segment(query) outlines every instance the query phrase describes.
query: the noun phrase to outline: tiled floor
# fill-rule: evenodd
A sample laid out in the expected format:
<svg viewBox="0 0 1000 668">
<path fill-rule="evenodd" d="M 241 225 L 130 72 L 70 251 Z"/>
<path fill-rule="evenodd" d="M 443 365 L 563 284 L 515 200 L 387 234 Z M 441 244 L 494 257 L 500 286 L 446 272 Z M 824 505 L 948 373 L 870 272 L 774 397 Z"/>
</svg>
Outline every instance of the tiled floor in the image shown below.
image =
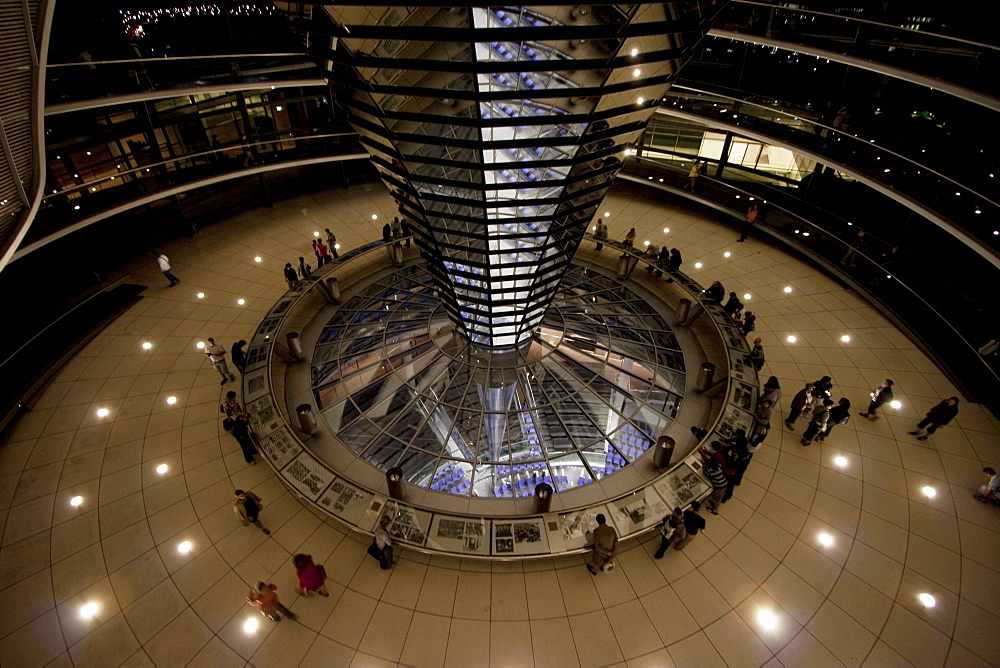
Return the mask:
<svg viewBox="0 0 1000 668">
<path fill-rule="evenodd" d="M 165 248 L 182 283 L 170 289 L 147 257 L 133 263 L 134 280 L 150 284 L 145 297 L 72 359 L 0 446 L 0 511 L 4 526 L 0 551 L 0 662 L 5 666 L 63 665 L 270 666 L 492 665 L 777 666 L 1000 664 L 1000 510 L 972 500 L 982 465 L 1000 465 L 998 422 L 977 406 L 963 403 L 957 421 L 923 443 L 906 434 L 925 409 L 955 391 L 939 370 L 878 312 L 813 267 L 758 240 L 737 244 L 735 231 L 702 212 L 618 189 L 606 202 L 612 236 L 620 239 L 633 224 L 643 239 L 682 248 L 688 269 L 705 284 L 716 278 L 740 294 L 749 292 L 769 360 L 763 372 L 779 376 L 787 399 L 805 382 L 829 373 L 839 395 L 863 409 L 872 386 L 893 376 L 902 408 L 873 423 L 856 416 L 825 443 L 803 448 L 779 420 L 734 498 L 687 549 L 654 561 L 655 538 L 623 545 L 617 570 L 594 579 L 578 557 L 507 564 L 429 557 L 404 549 L 395 570 L 383 572 L 364 553 L 368 541 L 316 516 L 282 488 L 266 465 L 246 466 L 233 439 L 220 430 L 218 378 L 194 343 L 212 335 L 226 344 L 249 334 L 267 306 L 285 289 L 280 267 L 308 251 L 312 231 L 331 226 L 346 249 L 375 238 L 392 205 L 379 185 L 303 198 L 239 216 Z M 300 621 L 261 622 L 255 634 L 245 633 L 247 585 L 260 579 L 273 581 Z M 310 552 L 330 573 L 330 598 L 298 598 L 290 555 Z M 266 500 L 262 517 L 272 536 L 239 525 L 231 510 L 233 487 L 251 488 Z M 98 606 L 91 620 L 79 615 L 87 602 Z M 935 608 L 920 605 L 921 592 L 935 596 Z M 934 499 L 920 493 L 925 485 L 937 489 Z M 819 544 L 820 532 L 833 537 L 831 546 Z M 181 541 L 191 541 L 190 553 L 177 552 Z"/>
</svg>

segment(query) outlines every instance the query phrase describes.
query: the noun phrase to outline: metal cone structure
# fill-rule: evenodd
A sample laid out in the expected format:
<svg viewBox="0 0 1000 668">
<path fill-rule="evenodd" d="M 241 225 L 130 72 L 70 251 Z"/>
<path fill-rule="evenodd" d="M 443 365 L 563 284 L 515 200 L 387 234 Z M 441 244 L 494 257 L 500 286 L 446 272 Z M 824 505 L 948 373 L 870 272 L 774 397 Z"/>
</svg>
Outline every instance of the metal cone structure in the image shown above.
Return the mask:
<svg viewBox="0 0 1000 668">
<path fill-rule="evenodd" d="M 638 137 L 678 70 L 720 6 L 718 1 L 562 6 L 396 6 L 357 4 L 347 1 L 324 7 L 312 24 L 332 36 L 329 58 L 334 61 L 339 97 L 349 108 L 352 121 L 413 231 L 452 321 L 471 343 L 491 351 L 513 350 L 529 340 L 549 305 L 570 260 L 624 160 L 627 147 Z"/>
</svg>

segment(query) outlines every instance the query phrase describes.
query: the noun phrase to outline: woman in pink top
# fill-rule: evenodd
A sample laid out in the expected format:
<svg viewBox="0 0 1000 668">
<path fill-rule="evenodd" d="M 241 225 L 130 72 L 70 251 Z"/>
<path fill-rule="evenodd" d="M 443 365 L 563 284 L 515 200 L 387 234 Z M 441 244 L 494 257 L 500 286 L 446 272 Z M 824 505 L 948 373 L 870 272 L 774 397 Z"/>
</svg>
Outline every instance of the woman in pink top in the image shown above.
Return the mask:
<svg viewBox="0 0 1000 668">
<path fill-rule="evenodd" d="M 315 565 L 311 556 L 304 554 L 298 554 L 293 557 L 293 563 L 297 571 L 299 582 L 299 590 L 301 594 L 308 595 L 310 591 L 316 591 L 323 596 L 329 596 L 325 586 L 326 573 L 324 567 Z"/>
</svg>

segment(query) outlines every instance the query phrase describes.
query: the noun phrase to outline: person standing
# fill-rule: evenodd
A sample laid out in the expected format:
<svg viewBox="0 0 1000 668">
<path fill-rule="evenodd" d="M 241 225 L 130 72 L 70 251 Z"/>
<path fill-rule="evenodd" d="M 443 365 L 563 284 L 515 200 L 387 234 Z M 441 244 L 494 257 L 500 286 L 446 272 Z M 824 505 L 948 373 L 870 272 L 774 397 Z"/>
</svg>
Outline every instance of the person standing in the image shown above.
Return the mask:
<svg viewBox="0 0 1000 668">
<path fill-rule="evenodd" d="M 864 230 L 859 230 L 857 234 L 851 243 L 846 253 L 839 263 L 842 265 L 847 266 L 856 267 L 856 256 L 860 249 L 864 246 L 866 233 Z"/>
<path fill-rule="evenodd" d="M 319 261 L 318 268 L 319 268 L 332 261 L 332 259 L 328 252 L 328 247 L 320 240 L 316 240 L 316 250 L 319 257 Z"/>
<path fill-rule="evenodd" d="M 811 419 L 800 441 L 801 446 L 808 446 L 817 435 L 825 432 L 829 419 L 830 410 L 833 405 L 832 399 L 824 398 L 821 405 L 814 411 Z"/>
<path fill-rule="evenodd" d="M 328 228 L 323 228 L 326 233 L 327 244 L 330 252 L 335 260 L 340 256 L 337 251 L 337 242 L 336 235 Z"/>
<path fill-rule="evenodd" d="M 726 466 L 731 472 L 727 477 L 727 485 L 721 502 L 726 503 L 732 497 L 735 487 L 740 485 L 754 453 L 749 450 L 749 441 L 743 429 L 737 429 L 733 438 L 725 441 L 728 445 L 723 450 Z"/>
<path fill-rule="evenodd" d="M 391 538 L 388 533 L 387 528 L 392 519 L 390 515 L 384 515 L 380 518 L 378 526 L 375 531 L 372 545 L 369 549 L 369 554 L 375 558 L 380 562 L 380 568 L 383 570 L 389 569 L 393 564 L 393 548 Z"/>
<path fill-rule="evenodd" d="M 247 364 L 246 354 L 243 348 L 248 343 L 244 340 L 240 340 L 232 345 L 230 352 L 232 361 L 234 365 L 238 370 L 240 372 L 241 376 L 245 374 L 246 362 Z"/>
<path fill-rule="evenodd" d="M 871 399 L 867 411 L 859 413 L 862 417 L 873 419 L 877 418 L 877 410 L 884 404 L 892 400 L 893 396 L 892 387 L 894 383 L 891 379 L 887 379 L 872 391 L 870 394 Z"/>
<path fill-rule="evenodd" d="M 312 556 L 305 554 L 296 554 L 293 558 L 293 564 L 296 570 L 299 582 L 299 592 L 307 597 L 310 592 L 315 591 L 322 596 L 330 596 L 325 586 L 325 581 L 327 577 L 324 566 L 314 564 Z"/>
<path fill-rule="evenodd" d="M 240 446 L 246 463 L 253 465 L 257 464 L 254 457 L 258 452 L 252 435 L 253 431 L 249 419 L 249 414 L 242 412 L 232 418 L 231 433 Z"/>
<path fill-rule="evenodd" d="M 699 513 L 702 504 L 698 501 L 692 501 L 690 505 L 690 509 L 684 511 L 684 523 L 687 534 L 687 538 L 675 546 L 675 550 L 680 550 L 700 531 L 705 529 L 706 525 L 705 519 Z"/>
<path fill-rule="evenodd" d="M 205 353 L 209 358 L 214 369 L 219 372 L 222 378 L 220 385 L 224 385 L 231 380 L 235 381 L 235 376 L 229 372 L 226 361 L 227 350 L 221 345 L 216 343 L 213 338 L 208 338 L 205 348 Z"/>
<path fill-rule="evenodd" d="M 262 498 L 252 492 L 238 489 L 235 492 L 235 502 L 233 508 L 235 513 L 240 519 L 244 526 L 251 524 L 261 529 L 265 535 L 270 535 L 271 532 L 262 525 L 259 519 L 260 512 L 263 508 Z"/>
<path fill-rule="evenodd" d="M 303 256 L 298 258 L 298 272 L 299 278 L 304 279 L 311 275 L 312 270 L 311 266 L 306 263 Z"/>
<path fill-rule="evenodd" d="M 628 247 L 632 247 L 634 245 L 634 241 L 636 236 L 636 232 L 634 227 L 629 229 L 629 231 L 623 241 L 623 245 Z"/>
<path fill-rule="evenodd" d="M 398 238 L 402 236 L 402 229 L 400 221 L 398 217 L 399 216 L 395 216 L 391 223 L 392 234 L 393 238 Z"/>
<path fill-rule="evenodd" d="M 729 292 L 729 298 L 723 308 L 729 315 L 734 316 L 737 312 L 742 310 L 744 306 L 735 292 Z"/>
<path fill-rule="evenodd" d="M 318 240 L 314 239 L 312 241 L 312 248 L 316 257 L 317 269 L 322 267 L 322 261 L 321 256 L 318 249 Z"/>
<path fill-rule="evenodd" d="M 812 383 L 806 383 L 803 389 L 798 392 L 793 398 L 791 403 L 789 415 L 785 418 L 785 425 L 789 430 L 794 431 L 794 424 L 804 409 L 811 404 L 813 399 L 812 392 L 814 387 Z"/>
<path fill-rule="evenodd" d="M 382 236 L 384 243 L 389 244 L 392 240 L 392 228 L 388 222 L 383 225 L 382 232 Z"/>
<path fill-rule="evenodd" d="M 220 405 L 220 412 L 224 414 L 227 419 L 233 420 L 244 412 L 244 408 L 237 399 L 237 393 L 234 391 L 228 391 L 226 394 L 226 398 Z"/>
<path fill-rule="evenodd" d="M 943 400 L 928 411 L 923 419 L 919 422 L 915 431 L 908 432 L 909 434 L 918 436 L 917 440 L 922 441 L 927 440 L 928 436 L 934 433 L 938 428 L 947 424 L 958 414 L 958 405 L 959 401 L 958 397 L 953 396 Z M 921 431 L 926 428 L 926 433 L 921 435 Z"/>
<path fill-rule="evenodd" d="M 723 455 L 717 451 L 713 452 L 702 448 L 698 450 L 702 458 L 702 473 L 709 481 L 712 487 L 712 491 L 707 501 L 707 508 L 710 513 L 717 515 L 724 495 L 728 485 L 728 480 L 722 465 Z M 718 442 L 713 442 L 715 448 Z"/>
<path fill-rule="evenodd" d="M 400 221 L 401 229 L 401 234 L 405 239 L 404 248 L 410 248 L 411 244 L 411 236 L 412 238 L 410 227 L 405 217 Z"/>
<path fill-rule="evenodd" d="M 696 192 L 699 177 L 702 171 L 702 164 L 699 160 L 695 160 L 691 166 L 688 173 L 688 184 L 684 186 L 684 189 L 692 193 Z"/>
<path fill-rule="evenodd" d="M 814 398 L 828 398 L 832 399 L 832 391 L 833 385 L 831 376 L 823 376 L 818 380 L 813 382 L 813 393 Z"/>
<path fill-rule="evenodd" d="M 596 224 L 594 233 L 594 237 L 596 242 L 595 250 L 599 252 L 603 250 L 603 243 L 607 237 L 607 228 L 599 218 Z"/>
<path fill-rule="evenodd" d="M 762 404 L 765 400 L 769 400 L 773 409 L 782 395 L 779 380 L 774 376 L 770 376 L 764 385 L 758 399 L 758 405 Z"/>
<path fill-rule="evenodd" d="M 703 294 L 705 298 L 721 303 L 726 293 L 725 289 L 721 282 L 716 280 L 711 283 L 709 287 L 704 290 Z"/>
<path fill-rule="evenodd" d="M 755 420 L 754 429 L 758 426 L 763 425 L 769 429 L 770 427 L 770 421 L 773 411 L 773 405 L 770 399 L 764 399 L 759 405 L 754 415 Z"/>
<path fill-rule="evenodd" d="M 755 338 L 748 358 L 758 372 L 760 372 L 765 362 L 765 355 L 761 338 Z"/>
<path fill-rule="evenodd" d="M 618 535 L 614 528 L 606 524 L 606 517 L 602 514 L 597 514 L 596 519 L 598 525 L 592 532 L 588 532 L 588 536 L 593 542 L 593 552 L 591 561 L 587 564 L 587 568 L 593 576 L 597 574 L 597 569 L 604 571 L 612 569 L 618 542 Z"/>
<path fill-rule="evenodd" d="M 671 515 L 665 516 L 660 525 L 661 544 L 654 555 L 654 559 L 662 559 L 667 549 L 672 545 L 676 548 L 682 542 L 687 538 L 687 533 L 684 521 L 684 515 L 680 507 L 675 507 Z"/>
<path fill-rule="evenodd" d="M 836 425 L 846 425 L 850 420 L 850 412 L 851 404 L 847 398 L 841 398 L 836 406 L 830 409 L 826 430 L 815 437 L 817 441 L 824 441 L 830 434 Z"/>
<path fill-rule="evenodd" d="M 290 263 L 286 263 L 283 273 L 288 289 L 294 288 L 298 282 L 298 276 L 295 270 Z"/>
<path fill-rule="evenodd" d="M 171 272 L 171 266 L 169 262 L 169 258 L 164 254 L 155 250 L 150 253 L 156 260 L 159 268 L 165 277 L 170 282 L 169 287 L 172 287 L 181 281 Z"/>
<path fill-rule="evenodd" d="M 276 622 L 281 621 L 281 616 L 279 612 L 290 619 L 294 620 L 297 616 L 279 601 L 277 593 L 277 587 L 274 583 L 268 584 L 260 580 L 254 589 L 250 589 L 246 599 L 248 604 L 256 607 L 260 610 L 261 614 Z"/>
<path fill-rule="evenodd" d="M 749 235 L 751 229 L 758 219 L 759 215 L 759 208 L 755 202 L 750 204 L 746 214 L 740 238 L 739 237 L 738 242 L 745 242 Z"/>
<path fill-rule="evenodd" d="M 671 248 L 669 258 L 667 264 L 667 270 L 674 273 L 678 272 L 683 262 L 683 258 L 681 252 L 675 248 Z M 673 282 L 673 278 L 669 277 L 665 280 L 668 284 Z"/>
<path fill-rule="evenodd" d="M 747 310 L 744 315 L 742 330 L 743 335 L 747 336 L 756 329 L 755 325 L 757 317 L 752 311 Z"/>
</svg>

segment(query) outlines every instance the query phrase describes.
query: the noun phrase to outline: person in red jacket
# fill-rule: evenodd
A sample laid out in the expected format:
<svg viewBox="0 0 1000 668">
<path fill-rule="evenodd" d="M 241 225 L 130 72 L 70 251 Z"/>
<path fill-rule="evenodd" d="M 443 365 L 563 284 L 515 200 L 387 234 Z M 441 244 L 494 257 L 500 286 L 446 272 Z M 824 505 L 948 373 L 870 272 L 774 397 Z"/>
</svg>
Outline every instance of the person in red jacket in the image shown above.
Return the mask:
<svg viewBox="0 0 1000 668">
<path fill-rule="evenodd" d="M 281 620 L 281 616 L 279 612 L 289 618 L 294 620 L 297 616 L 286 607 L 280 603 L 277 592 L 277 587 L 274 583 L 269 584 L 259 580 L 255 589 L 251 589 L 247 596 L 247 603 L 256 607 L 260 610 L 263 615 L 276 622 Z"/>
<path fill-rule="evenodd" d="M 807 383 L 803 389 L 798 392 L 792 400 L 790 412 L 785 421 L 785 426 L 790 430 L 794 431 L 794 423 L 805 408 L 811 404 L 812 400 L 812 392 L 814 387 L 812 383 Z"/>
</svg>

